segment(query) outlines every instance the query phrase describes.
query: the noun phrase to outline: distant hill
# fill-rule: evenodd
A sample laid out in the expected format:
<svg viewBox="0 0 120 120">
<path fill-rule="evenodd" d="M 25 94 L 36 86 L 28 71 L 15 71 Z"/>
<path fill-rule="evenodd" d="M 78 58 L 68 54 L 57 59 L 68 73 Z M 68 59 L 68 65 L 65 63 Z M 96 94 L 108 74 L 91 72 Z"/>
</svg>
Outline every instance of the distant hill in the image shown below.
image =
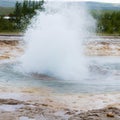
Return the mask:
<svg viewBox="0 0 120 120">
<path fill-rule="evenodd" d="M 120 10 L 120 4 L 116 4 L 106 3 L 92 2 L 80 2 L 80 4 L 86 4 L 86 7 L 87 5 L 89 9 L 93 9 L 102 10 Z M 0 0 L 0 7 L 14 7 L 16 2 L 17 1 L 22 1 L 24 0 Z"/>
<path fill-rule="evenodd" d="M 13 12 L 14 10 L 14 8 L 12 7 L 0 7 L 0 15 L 7 15 Z"/>
<path fill-rule="evenodd" d="M 89 9 L 102 10 L 120 10 L 120 4 L 104 3 L 94 2 L 86 2 L 85 5 L 86 3 L 86 7 L 87 5 Z"/>
<path fill-rule="evenodd" d="M 16 2 L 16 0 L 0 0 L 0 7 L 14 7 L 14 6 Z"/>
</svg>

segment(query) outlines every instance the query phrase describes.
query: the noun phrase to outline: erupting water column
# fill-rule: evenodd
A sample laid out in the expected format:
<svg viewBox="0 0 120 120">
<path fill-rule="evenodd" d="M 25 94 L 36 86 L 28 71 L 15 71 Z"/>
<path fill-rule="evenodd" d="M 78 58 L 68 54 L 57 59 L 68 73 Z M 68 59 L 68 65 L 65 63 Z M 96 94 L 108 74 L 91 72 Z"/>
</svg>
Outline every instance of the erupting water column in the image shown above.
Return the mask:
<svg viewBox="0 0 120 120">
<path fill-rule="evenodd" d="M 83 53 L 83 48 L 82 43 L 85 38 L 91 35 L 91 34 L 95 29 L 95 21 L 92 17 L 87 11 L 85 7 L 80 5 L 80 3 L 59 3 L 49 2 L 45 4 L 45 11 L 43 12 L 38 11 L 37 15 L 32 19 L 31 24 L 26 31 L 24 38 L 24 39 L 27 43 L 27 48 L 24 54 L 21 59 L 22 64 L 22 68 L 24 72 L 31 73 L 46 74 L 60 79 L 75 80 L 79 80 L 87 75 L 87 61 Z"/>
</svg>

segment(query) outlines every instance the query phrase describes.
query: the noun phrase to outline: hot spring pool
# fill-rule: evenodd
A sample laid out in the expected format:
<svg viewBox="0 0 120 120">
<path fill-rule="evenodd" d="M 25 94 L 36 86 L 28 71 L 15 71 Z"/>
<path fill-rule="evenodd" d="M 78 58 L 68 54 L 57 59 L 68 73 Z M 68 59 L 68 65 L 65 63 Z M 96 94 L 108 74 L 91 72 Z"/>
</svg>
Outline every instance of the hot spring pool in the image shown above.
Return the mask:
<svg viewBox="0 0 120 120">
<path fill-rule="evenodd" d="M 39 88 L 43 87 L 48 88 L 54 91 L 54 92 L 65 93 L 98 93 L 115 92 L 119 92 L 120 90 L 120 64 L 119 57 L 89 57 L 89 74 L 86 74 L 85 78 L 75 81 L 77 80 L 65 80 L 54 78 L 49 77 L 44 75 L 40 75 L 34 74 L 35 75 L 27 74 L 23 73 L 16 70 L 16 66 L 18 66 L 18 63 L 13 63 L 9 62 L 0 64 L 0 86 L 3 87 L 11 86 L 16 87 L 22 87 Z"/>
</svg>

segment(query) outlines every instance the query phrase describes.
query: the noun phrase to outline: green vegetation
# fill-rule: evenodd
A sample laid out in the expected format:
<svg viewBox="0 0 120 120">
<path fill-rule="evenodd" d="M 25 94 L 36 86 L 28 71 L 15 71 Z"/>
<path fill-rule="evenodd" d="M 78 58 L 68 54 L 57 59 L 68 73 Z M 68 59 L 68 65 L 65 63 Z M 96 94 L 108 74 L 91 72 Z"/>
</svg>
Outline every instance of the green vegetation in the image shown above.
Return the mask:
<svg viewBox="0 0 120 120">
<path fill-rule="evenodd" d="M 0 7 L 0 32 L 20 32 L 26 29 L 27 25 L 29 24 L 31 19 L 36 13 L 36 9 L 40 9 L 38 10 L 42 11 L 44 10 L 43 6 L 44 2 L 43 0 L 39 1 L 25 0 L 22 2 L 16 2 L 16 3 L 14 8 L 6 8 Z M 96 20 L 97 22 L 97 33 L 99 34 L 120 35 L 120 11 L 118 10 L 92 10 L 91 13 Z M 3 18 L 7 15 L 11 18 L 7 19 Z"/>
<path fill-rule="evenodd" d="M 36 13 L 36 11 L 34 10 L 38 9 L 42 11 L 43 9 L 44 11 L 43 5 L 44 1 L 43 0 L 39 1 L 25 0 L 22 2 L 16 2 L 16 4 L 14 10 L 10 13 L 9 13 L 7 17 L 9 16 L 9 18 L 6 18 L 6 16 L 2 14 L 0 17 L 0 32 L 20 32 L 26 29 L 27 25 L 29 24 L 30 20 Z"/>
<path fill-rule="evenodd" d="M 10 7 L 0 7 L 0 16 L 3 15 L 7 15 L 13 12 L 14 10 L 14 8 Z"/>
<path fill-rule="evenodd" d="M 120 35 L 120 11 L 114 11 L 110 10 L 112 11 L 108 10 L 110 11 L 98 11 L 100 12 L 96 11 L 98 12 L 93 11 L 92 13 L 94 17 L 97 21 L 97 33 L 106 34 Z"/>
</svg>

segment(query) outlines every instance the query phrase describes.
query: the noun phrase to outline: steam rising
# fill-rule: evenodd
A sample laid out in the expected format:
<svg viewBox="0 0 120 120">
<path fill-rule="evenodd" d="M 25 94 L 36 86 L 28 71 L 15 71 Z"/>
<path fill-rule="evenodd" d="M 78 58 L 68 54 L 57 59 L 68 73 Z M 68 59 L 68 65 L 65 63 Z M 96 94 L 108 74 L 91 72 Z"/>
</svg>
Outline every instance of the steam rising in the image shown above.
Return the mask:
<svg viewBox="0 0 120 120">
<path fill-rule="evenodd" d="M 24 39 L 27 43 L 27 48 L 24 55 L 23 55 L 21 59 L 23 72 L 32 73 L 44 74 L 59 78 L 60 79 L 65 79 L 69 80 L 70 79 L 79 80 L 84 77 L 87 73 L 87 61 L 83 53 L 83 47 L 82 43 L 85 38 L 90 36 L 92 36 L 91 35 L 95 29 L 95 22 L 94 20 L 87 11 L 87 9 L 83 6 L 78 5 L 78 3 L 69 3 L 71 4 L 61 3 L 63 4 L 50 2 L 45 5 L 45 11 L 43 12 L 38 11 L 37 15 L 33 18 L 25 34 Z"/>
</svg>

